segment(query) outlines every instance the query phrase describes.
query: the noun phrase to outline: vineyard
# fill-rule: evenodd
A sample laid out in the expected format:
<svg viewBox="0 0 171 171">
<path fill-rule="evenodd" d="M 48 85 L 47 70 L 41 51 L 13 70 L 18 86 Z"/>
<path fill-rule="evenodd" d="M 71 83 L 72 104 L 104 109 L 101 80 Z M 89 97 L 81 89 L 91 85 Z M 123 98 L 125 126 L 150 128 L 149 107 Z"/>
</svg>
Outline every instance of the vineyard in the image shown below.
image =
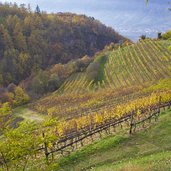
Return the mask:
<svg viewBox="0 0 171 171">
<path fill-rule="evenodd" d="M 59 162 L 62 171 L 78 170 L 109 171 L 109 170 L 116 171 L 124 170 L 131 171 L 136 170 L 165 171 L 171 169 L 170 160 L 171 156 L 170 151 L 171 144 L 170 143 L 171 139 L 170 135 L 171 127 L 170 129 L 171 115 L 171 110 L 161 110 L 158 120 L 153 114 L 153 118 L 150 118 L 145 121 L 141 123 L 137 124 L 133 128 L 133 133 L 131 136 L 128 134 L 129 128 L 125 130 L 125 126 L 119 124 L 111 127 L 105 131 L 96 134 L 93 138 L 93 143 L 90 136 L 89 141 L 91 144 L 85 146 L 69 155 L 62 157 L 62 161 Z M 85 145 L 86 141 L 84 139 L 83 144 Z M 63 152 L 67 155 L 67 150 Z M 79 147 L 80 143 L 77 143 L 78 147 Z M 100 138 L 100 134 L 102 135 Z"/>
<path fill-rule="evenodd" d="M 158 121 L 158 118 L 163 110 L 170 109 L 171 105 L 171 91 L 162 91 L 150 94 L 145 97 L 137 98 L 128 102 L 126 102 L 111 108 L 106 108 L 106 110 L 102 113 L 91 114 L 80 117 L 69 119 L 71 120 L 63 120 L 57 121 L 56 118 L 51 120 L 47 119 L 47 122 L 44 122 L 43 125 L 31 127 L 29 125 L 28 130 L 24 130 L 17 134 L 17 130 L 13 130 L 18 141 L 11 142 L 10 139 L 8 141 L 14 145 L 14 149 L 18 148 L 22 148 L 27 149 L 26 153 L 22 154 L 24 157 L 23 159 L 21 155 L 21 151 L 18 151 L 17 155 L 14 156 L 12 160 L 15 165 L 16 160 L 28 161 L 27 155 L 29 157 L 28 151 L 32 150 L 31 159 L 29 163 L 41 159 L 45 157 L 46 164 L 49 163 L 47 167 L 48 167 L 50 163 L 56 162 L 56 160 L 60 160 L 61 154 L 63 157 L 67 156 L 73 152 L 95 141 L 100 139 L 105 136 L 112 135 L 117 135 L 119 130 L 125 131 L 131 135 L 135 133 L 136 131 L 149 127 L 154 121 Z M 6 158 L 8 158 L 8 154 L 7 156 L 0 158 L 1 163 L 0 165 L 2 169 L 8 167 Z M 30 139 L 32 145 L 29 146 L 30 142 L 27 144 L 18 138 L 24 136 L 31 137 L 34 139 Z M 41 169 L 43 163 L 41 161 Z M 15 167 L 21 166 L 17 164 Z M 24 162 L 24 167 L 26 166 Z"/>
<path fill-rule="evenodd" d="M 78 144 L 83 145 L 83 140 L 89 138 L 93 139 L 94 134 L 99 134 L 101 137 L 102 131 L 109 132 L 117 127 L 128 127 L 131 134 L 139 124 L 144 124 L 147 120 L 151 121 L 152 118 L 157 119 L 160 112 L 160 108 L 170 107 L 171 103 L 171 70 L 170 66 L 171 62 L 171 53 L 167 48 L 171 43 L 167 41 L 161 41 L 145 40 L 135 44 L 127 45 L 111 50 L 107 52 L 107 59 L 101 71 L 104 75 L 103 80 L 96 81 L 88 79 L 88 76 L 86 72 L 77 73 L 70 76 L 60 88 L 49 96 L 43 98 L 32 104 L 32 108 L 42 113 L 47 114 L 51 117 L 58 117 L 59 123 L 51 129 L 51 134 L 53 133 L 59 140 L 42 146 L 45 151 L 46 158 L 55 152 L 62 152 L 68 149 L 74 150 Z"/>
<path fill-rule="evenodd" d="M 170 41 L 161 41 L 145 40 L 147 41 L 142 41 L 135 44 L 129 45 L 112 50 L 108 51 L 107 55 L 107 59 L 103 69 L 102 70 L 104 74 L 104 79 L 97 82 L 87 79 L 87 73 L 85 72 L 73 74 L 58 90 L 51 95 L 41 99 L 32 105 L 31 107 L 38 112 L 60 117 L 61 118 L 69 119 L 92 113 L 96 114 L 97 111 L 102 112 L 106 110 L 106 108 L 112 108 L 118 104 L 124 103 L 140 97 L 148 96 L 153 91 L 149 92 L 143 91 L 151 86 L 156 85 L 161 80 L 166 80 L 168 85 L 170 85 L 171 67 L 170 69 L 171 57 L 171 52 L 166 48 L 170 45 Z M 162 82 L 158 88 L 162 90 Z"/>
<path fill-rule="evenodd" d="M 106 63 L 105 72 L 106 78 L 105 83 L 108 83 L 106 84 L 115 88 L 128 86 L 136 84 L 143 84 L 147 82 L 151 82 L 165 78 L 167 78 L 171 76 L 171 70 L 170 66 L 171 58 L 171 53 L 167 48 L 166 42 L 159 41 L 145 40 L 147 41 L 142 41 L 127 47 L 121 48 L 112 52 L 110 56 L 109 57 L 107 65 Z"/>
<path fill-rule="evenodd" d="M 170 45 L 170 41 L 163 41 L 145 40 L 135 44 L 118 46 L 118 48 L 109 49 L 98 56 L 94 59 L 93 63 L 97 62 L 99 58 L 97 57 L 105 57 L 105 60 L 101 60 L 103 63 L 99 65 L 98 81 L 89 78 L 87 71 L 72 74 L 58 90 L 40 99 L 29 104 L 29 110 L 24 110 L 29 112 L 32 111 L 30 115 L 40 113 L 46 115 L 45 120 L 39 120 L 39 124 L 35 123 L 34 124 L 33 128 L 27 128 L 32 132 L 28 134 L 30 140 L 35 138 L 35 142 L 30 142 L 33 146 L 26 148 L 26 152 L 29 148 L 33 149 L 33 160 L 46 156 L 46 163 L 60 157 L 60 154 L 67 155 L 76 150 L 77 150 L 99 138 L 113 133 L 119 128 L 127 131 L 127 133 L 132 134 L 138 129 L 150 124 L 153 120 L 157 121 L 161 111 L 171 107 L 171 70 L 170 66 L 171 62 L 171 52 L 167 49 Z M 20 153 L 14 157 L 14 160 L 18 160 Z M 7 161 L 2 159 L 3 167 Z M 18 136 L 25 135 L 25 131 L 22 135 L 20 131 Z M 19 115 L 22 116 L 23 112 Z"/>
<path fill-rule="evenodd" d="M 143 84 L 146 82 L 152 82 L 161 79 L 170 77 L 171 73 L 170 63 L 171 61 L 171 52 L 166 48 L 170 45 L 170 41 L 161 41 L 145 40 L 132 45 L 128 45 L 124 47 L 119 47 L 116 51 L 115 49 L 108 54 L 108 59 L 105 65 L 104 70 L 105 79 L 100 81 L 93 85 L 93 80 L 89 81 L 87 78 L 86 73 L 84 73 L 73 75 L 65 82 L 57 92 L 57 93 L 61 93 L 66 94 L 64 93 L 76 94 L 81 92 L 85 92 L 87 90 L 94 90 L 100 88 L 104 88 L 108 87 L 115 88 L 127 87 L 133 85 L 138 85 Z M 83 90 L 84 91 L 80 91 L 80 89 Z"/>
<path fill-rule="evenodd" d="M 93 142 L 94 135 L 99 134 L 100 138 L 104 130 L 108 134 L 110 134 L 113 128 L 114 132 L 118 126 L 122 128 L 129 127 L 129 133 L 132 134 L 140 124 L 146 124 L 146 122 L 150 123 L 153 118 L 157 120 L 160 113 L 161 108 L 166 108 L 166 107 L 170 108 L 171 104 L 171 91 L 166 92 L 154 93 L 147 97 L 137 99 L 130 102 L 124 104 L 118 105 L 114 108 L 110 108 L 106 109 L 103 113 L 93 114 L 88 115 L 66 121 L 61 121 L 58 125 L 54 126 L 53 130 L 51 129 L 51 133 L 58 137 L 58 140 L 50 142 L 44 144 L 44 146 L 40 149 L 45 151 L 45 155 L 47 160 L 49 155 L 58 152 L 62 154 L 67 149 L 72 151 L 76 149 L 79 145 L 83 147 L 84 143 L 83 141 L 90 137 Z M 50 134 L 47 132 L 42 135 L 45 136 L 45 134 Z"/>
<path fill-rule="evenodd" d="M 59 124 L 56 130 L 59 137 L 63 136 L 67 136 L 67 133 L 71 134 L 71 132 L 77 132 L 81 130 L 81 131 L 86 129 L 90 130 L 95 127 L 98 127 L 101 123 L 111 122 L 113 119 L 116 120 L 120 118 L 124 118 L 125 117 L 131 113 L 136 113 L 136 120 L 141 119 L 141 113 L 145 113 L 144 110 L 146 111 L 153 109 L 156 105 L 156 108 L 161 104 L 169 103 L 171 98 L 171 92 L 167 90 L 167 92 L 154 93 L 149 96 L 143 98 L 139 98 L 135 100 L 133 100 L 124 104 L 116 105 L 116 107 L 106 108 L 106 110 L 102 112 L 102 111 L 98 113 L 98 112 L 95 114 L 91 114 L 77 118 L 72 119 L 68 121 L 64 121 Z"/>
<path fill-rule="evenodd" d="M 80 3 L 58 2 L 56 13 L 54 3 L 44 2 L 38 5 L 16 2 L 0 2 L 0 171 L 89 171 L 171 171 L 171 87 L 171 30 L 162 34 L 169 26 L 169 19 L 166 24 L 163 19 L 167 19 L 168 2 L 153 3 L 145 0 L 147 4 L 136 2 L 129 8 L 130 4 L 121 2 L 97 2 Z M 109 23 L 113 20 L 117 30 L 128 37 L 125 37 L 116 32 L 111 26 L 106 26 L 93 17 L 100 16 L 106 11 L 106 15 L 101 17 Z M 115 6 L 113 19 L 111 21 L 111 3 Z M 155 16 L 157 10 L 165 15 Z M 93 14 L 93 16 L 86 16 L 85 11 Z M 74 11 L 84 14 L 74 14 Z M 156 23 L 150 22 L 156 18 Z M 44 11 L 45 5 L 48 12 Z M 65 10 L 60 12 L 60 7 Z M 68 8 L 69 12 L 63 12 Z M 123 28 L 125 23 L 127 28 Z"/>
<path fill-rule="evenodd" d="M 65 82 L 55 93 L 59 94 L 63 94 L 65 91 L 65 94 L 82 93 L 84 93 L 90 90 L 90 89 L 92 82 L 89 82 L 86 78 L 86 74 L 82 73 L 76 73 L 78 74 L 74 74 L 65 81 Z M 75 91 L 75 87 L 77 87 L 76 89 Z"/>
</svg>

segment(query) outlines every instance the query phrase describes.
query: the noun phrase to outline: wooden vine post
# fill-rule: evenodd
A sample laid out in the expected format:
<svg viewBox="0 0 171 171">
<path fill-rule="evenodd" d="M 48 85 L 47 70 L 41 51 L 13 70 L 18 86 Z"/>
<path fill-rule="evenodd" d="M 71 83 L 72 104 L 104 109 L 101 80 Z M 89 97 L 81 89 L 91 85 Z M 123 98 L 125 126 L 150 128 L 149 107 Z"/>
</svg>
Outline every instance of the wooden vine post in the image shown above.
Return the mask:
<svg viewBox="0 0 171 171">
<path fill-rule="evenodd" d="M 155 116 L 155 121 L 157 121 L 160 113 L 161 100 L 161 96 L 159 96 L 159 97 L 158 110 Z M 165 108 L 164 109 L 165 111 Z"/>
<path fill-rule="evenodd" d="M 42 135 L 44 139 L 44 152 L 46 159 L 47 163 L 48 162 L 48 158 L 49 154 L 48 151 L 48 147 L 47 143 L 45 139 L 45 133 L 43 131 Z"/>
<path fill-rule="evenodd" d="M 159 99 L 158 110 L 158 114 L 160 114 L 160 110 L 161 100 L 162 97 L 160 95 Z"/>
<path fill-rule="evenodd" d="M 130 129 L 129 134 L 132 134 L 133 124 L 133 111 L 131 115 L 130 125 Z"/>
</svg>

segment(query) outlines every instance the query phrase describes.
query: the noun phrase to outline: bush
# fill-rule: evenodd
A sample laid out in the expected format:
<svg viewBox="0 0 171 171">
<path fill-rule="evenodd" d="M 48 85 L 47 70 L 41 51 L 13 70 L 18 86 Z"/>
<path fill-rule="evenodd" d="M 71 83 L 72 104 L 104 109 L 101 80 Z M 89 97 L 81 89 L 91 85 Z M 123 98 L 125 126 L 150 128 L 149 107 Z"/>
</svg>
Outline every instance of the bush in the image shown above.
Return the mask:
<svg viewBox="0 0 171 171">
<path fill-rule="evenodd" d="M 15 88 L 14 95 L 14 105 L 17 106 L 25 104 L 30 101 L 28 100 L 30 99 L 28 95 L 25 93 L 23 89 L 18 86 L 18 87 Z"/>
<path fill-rule="evenodd" d="M 166 33 L 162 34 L 162 38 L 165 39 L 171 39 L 171 30 L 167 31 Z"/>
</svg>

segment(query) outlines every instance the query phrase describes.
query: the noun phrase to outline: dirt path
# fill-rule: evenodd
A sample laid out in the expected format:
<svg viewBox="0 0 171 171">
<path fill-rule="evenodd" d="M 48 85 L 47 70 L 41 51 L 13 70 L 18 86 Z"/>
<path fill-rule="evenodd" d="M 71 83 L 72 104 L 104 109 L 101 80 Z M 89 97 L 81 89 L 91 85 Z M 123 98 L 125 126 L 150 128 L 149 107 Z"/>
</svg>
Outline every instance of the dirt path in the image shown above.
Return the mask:
<svg viewBox="0 0 171 171">
<path fill-rule="evenodd" d="M 32 110 L 25 106 L 21 106 L 23 107 L 19 107 L 13 110 L 13 115 L 15 115 L 17 117 L 21 117 L 25 119 L 26 120 L 40 122 L 44 121 L 47 117 L 48 119 L 48 116 L 43 114 L 41 114 Z"/>
</svg>

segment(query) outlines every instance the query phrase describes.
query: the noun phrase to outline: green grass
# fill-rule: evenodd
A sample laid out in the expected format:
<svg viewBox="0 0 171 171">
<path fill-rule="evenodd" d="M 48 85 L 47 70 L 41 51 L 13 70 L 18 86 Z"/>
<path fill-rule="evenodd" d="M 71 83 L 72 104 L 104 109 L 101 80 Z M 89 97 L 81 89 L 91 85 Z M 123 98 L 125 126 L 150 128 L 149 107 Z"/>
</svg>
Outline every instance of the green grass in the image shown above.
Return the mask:
<svg viewBox="0 0 171 171">
<path fill-rule="evenodd" d="M 44 115 L 30 109 L 26 106 L 20 106 L 22 107 L 18 107 L 14 109 L 13 110 L 13 116 L 18 117 L 20 117 L 24 119 L 24 120 L 33 121 L 40 122 L 44 120 L 49 116 L 45 115 Z"/>
<path fill-rule="evenodd" d="M 67 171 L 92 170 L 97 171 L 111 171 L 115 170 L 124 171 L 135 171 L 133 170 L 140 171 L 170 171 L 171 169 L 171 124 L 171 110 L 167 110 L 167 112 L 163 112 L 160 117 L 158 122 L 153 122 L 149 128 L 141 131 L 131 136 L 126 133 L 120 133 L 116 136 L 110 136 L 94 143 L 85 147 L 81 150 L 73 153 L 70 156 L 62 158 L 58 163 L 62 170 Z"/>
<path fill-rule="evenodd" d="M 100 167 L 93 168 L 90 170 L 97 171 L 170 171 L 171 169 L 171 156 L 170 151 L 164 151 L 166 152 L 161 152 L 154 154 L 149 155 L 144 157 L 134 158 L 124 162 L 124 161 L 119 162 L 121 163 L 115 164 L 106 164 Z"/>
<path fill-rule="evenodd" d="M 104 67 L 107 61 L 107 56 L 110 54 L 106 53 L 104 54 L 103 54 L 95 59 L 95 62 L 99 62 L 100 63 L 98 77 L 98 82 L 99 80 L 101 84 L 104 79 L 105 79 L 104 68 L 106 67 Z"/>
</svg>

